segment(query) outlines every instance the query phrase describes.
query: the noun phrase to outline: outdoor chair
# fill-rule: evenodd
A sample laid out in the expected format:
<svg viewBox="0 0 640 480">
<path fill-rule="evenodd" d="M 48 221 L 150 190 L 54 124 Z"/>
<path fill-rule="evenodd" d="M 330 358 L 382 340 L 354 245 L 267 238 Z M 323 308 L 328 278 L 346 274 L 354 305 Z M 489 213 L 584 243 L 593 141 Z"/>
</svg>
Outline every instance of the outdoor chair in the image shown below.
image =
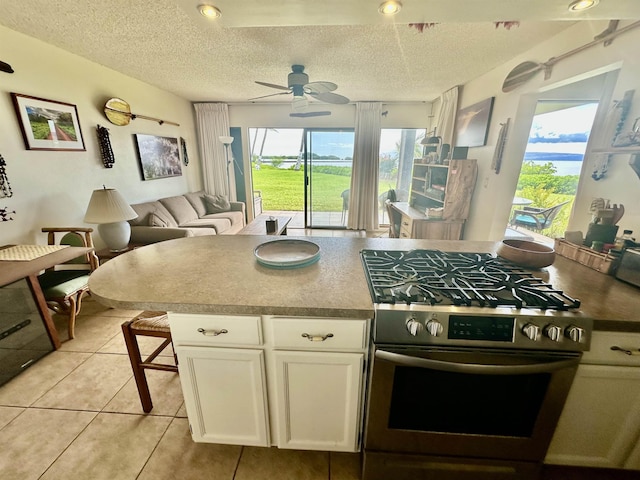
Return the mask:
<svg viewBox="0 0 640 480">
<path fill-rule="evenodd" d="M 546 209 L 534 207 L 523 207 L 523 209 L 514 210 L 511 222 L 511 225 L 518 227 L 523 227 L 529 230 L 536 231 L 541 231 L 550 227 L 556 216 L 564 205 L 570 202 L 566 201 L 562 203 Z"/>
<path fill-rule="evenodd" d="M 85 294 L 89 293 L 88 281 L 90 273 L 98 267 L 98 259 L 94 251 L 85 254 L 64 264 L 55 266 L 37 276 L 48 307 L 56 313 L 68 316 L 68 329 L 69 339 L 73 339 L 75 335 L 75 322 L 81 308 L 81 303 Z M 93 228 L 71 227 L 61 228 L 42 228 L 42 232 L 48 233 L 48 245 L 56 245 L 56 234 L 62 234 L 59 244 L 77 247 L 86 247 L 93 248 L 93 243 L 91 235 Z"/>
</svg>

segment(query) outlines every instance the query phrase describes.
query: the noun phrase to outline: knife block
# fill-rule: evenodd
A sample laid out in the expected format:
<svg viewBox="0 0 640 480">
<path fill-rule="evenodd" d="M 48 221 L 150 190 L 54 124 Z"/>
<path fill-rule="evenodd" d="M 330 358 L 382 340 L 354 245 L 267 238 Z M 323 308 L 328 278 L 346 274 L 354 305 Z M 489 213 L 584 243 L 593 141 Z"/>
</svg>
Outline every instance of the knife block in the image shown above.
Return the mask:
<svg viewBox="0 0 640 480">
<path fill-rule="evenodd" d="M 605 243 L 614 243 L 619 226 L 615 225 L 610 225 L 598 224 L 590 223 L 586 234 L 585 239 L 584 245 L 591 246 L 592 242 L 597 241 Z"/>
</svg>

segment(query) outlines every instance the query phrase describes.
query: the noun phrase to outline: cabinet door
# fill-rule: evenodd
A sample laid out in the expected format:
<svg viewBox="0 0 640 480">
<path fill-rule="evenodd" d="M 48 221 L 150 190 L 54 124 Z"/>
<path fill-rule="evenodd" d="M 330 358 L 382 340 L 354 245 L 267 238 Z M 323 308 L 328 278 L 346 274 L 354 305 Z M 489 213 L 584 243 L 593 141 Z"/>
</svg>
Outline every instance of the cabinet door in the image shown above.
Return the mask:
<svg viewBox="0 0 640 480">
<path fill-rule="evenodd" d="M 260 446 L 269 446 L 269 437 L 268 432 L 264 354 L 262 350 L 201 347 L 177 347 L 180 377 L 185 403 L 194 441 L 202 442 Z"/>
<path fill-rule="evenodd" d="M 462 239 L 462 234 L 464 223 L 461 219 L 457 221 L 426 221 L 414 222 L 415 226 L 415 234 L 413 238 L 426 239 L 459 240 Z"/>
<path fill-rule="evenodd" d="M 331 353 L 276 351 L 274 355 L 276 372 L 275 377 L 277 396 L 277 443 L 280 448 L 315 450 L 346 451 L 353 452 L 358 450 L 358 440 L 361 422 L 360 410 L 364 355 L 360 353 Z"/>
<path fill-rule="evenodd" d="M 556 430 L 545 461 L 549 463 L 585 466 L 622 468 L 635 445 L 640 431 L 640 368 L 630 367 L 591 365 L 580 365 Z"/>
</svg>

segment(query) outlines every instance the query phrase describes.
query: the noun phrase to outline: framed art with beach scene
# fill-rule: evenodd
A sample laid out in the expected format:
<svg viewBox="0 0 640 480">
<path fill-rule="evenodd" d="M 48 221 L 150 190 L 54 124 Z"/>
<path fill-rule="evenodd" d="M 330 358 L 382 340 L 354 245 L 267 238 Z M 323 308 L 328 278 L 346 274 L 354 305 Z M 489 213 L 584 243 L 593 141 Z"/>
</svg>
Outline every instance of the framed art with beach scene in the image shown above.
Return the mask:
<svg viewBox="0 0 640 480">
<path fill-rule="evenodd" d="M 149 180 L 177 176 L 182 176 L 181 162 L 179 154 L 178 138 L 157 136 L 142 134 L 135 134 L 136 142 L 139 157 L 142 180 Z"/>
<path fill-rule="evenodd" d="M 15 93 L 11 93 L 12 98 L 24 140 L 26 149 L 30 150 L 65 151 L 86 151 L 79 123 L 76 105 Z"/>
<path fill-rule="evenodd" d="M 459 110 L 456 116 L 456 127 L 455 125 L 456 134 L 455 147 L 476 147 L 486 145 L 487 138 L 494 100 L 495 97 L 491 97 L 483 101 Z"/>
</svg>

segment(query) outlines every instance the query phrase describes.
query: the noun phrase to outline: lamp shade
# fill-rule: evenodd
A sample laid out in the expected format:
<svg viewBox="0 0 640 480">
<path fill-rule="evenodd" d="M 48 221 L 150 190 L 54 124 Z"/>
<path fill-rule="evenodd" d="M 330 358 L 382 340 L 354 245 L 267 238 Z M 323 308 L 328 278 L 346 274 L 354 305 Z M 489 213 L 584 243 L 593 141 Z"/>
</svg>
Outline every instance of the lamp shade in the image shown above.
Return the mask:
<svg viewBox="0 0 640 480">
<path fill-rule="evenodd" d="M 119 222 L 135 219 L 138 215 L 119 192 L 114 189 L 107 189 L 106 187 L 102 189 L 94 190 L 91 197 L 84 220 L 86 223 L 99 224 L 103 224 Z"/>
<path fill-rule="evenodd" d="M 219 136 L 220 141 L 224 144 L 226 145 L 230 145 L 233 142 L 234 138 L 235 137 L 229 136 Z"/>
</svg>

